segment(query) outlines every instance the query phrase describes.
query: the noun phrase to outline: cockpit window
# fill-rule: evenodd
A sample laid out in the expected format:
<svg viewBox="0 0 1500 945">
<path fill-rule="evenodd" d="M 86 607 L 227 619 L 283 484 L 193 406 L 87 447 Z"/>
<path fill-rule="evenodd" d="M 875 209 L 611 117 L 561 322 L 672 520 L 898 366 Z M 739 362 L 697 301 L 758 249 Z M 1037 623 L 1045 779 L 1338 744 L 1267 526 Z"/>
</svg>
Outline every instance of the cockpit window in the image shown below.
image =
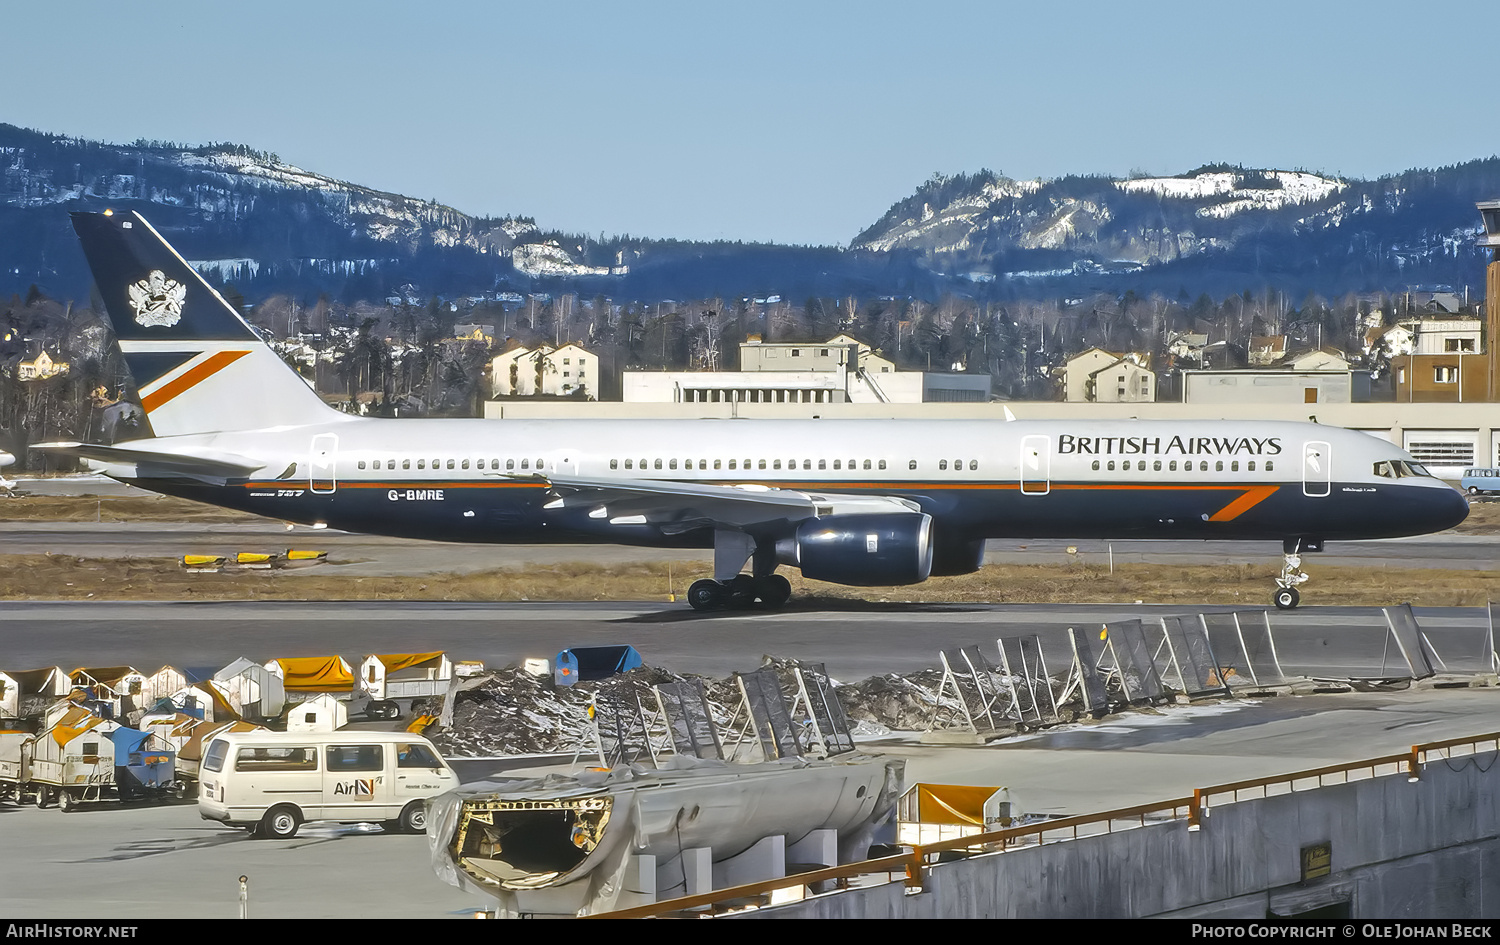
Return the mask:
<svg viewBox="0 0 1500 945">
<path fill-rule="evenodd" d="M 1393 479 L 1416 477 L 1432 478 L 1432 475 L 1423 465 L 1396 460 L 1375 462 L 1373 471 L 1376 476 Z"/>
</svg>

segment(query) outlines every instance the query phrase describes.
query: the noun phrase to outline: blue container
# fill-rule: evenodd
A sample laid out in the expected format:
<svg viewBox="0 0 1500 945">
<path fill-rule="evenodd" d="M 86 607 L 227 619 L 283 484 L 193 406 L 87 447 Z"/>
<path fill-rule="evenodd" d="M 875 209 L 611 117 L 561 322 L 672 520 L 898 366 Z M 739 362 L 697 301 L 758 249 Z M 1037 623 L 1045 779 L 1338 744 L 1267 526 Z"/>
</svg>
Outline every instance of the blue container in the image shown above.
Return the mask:
<svg viewBox="0 0 1500 945">
<path fill-rule="evenodd" d="M 554 680 L 557 685 L 570 686 L 578 682 L 602 679 L 642 666 L 642 658 L 636 649 L 629 645 L 605 645 L 603 646 L 577 647 L 560 651 L 554 661 Z"/>
</svg>

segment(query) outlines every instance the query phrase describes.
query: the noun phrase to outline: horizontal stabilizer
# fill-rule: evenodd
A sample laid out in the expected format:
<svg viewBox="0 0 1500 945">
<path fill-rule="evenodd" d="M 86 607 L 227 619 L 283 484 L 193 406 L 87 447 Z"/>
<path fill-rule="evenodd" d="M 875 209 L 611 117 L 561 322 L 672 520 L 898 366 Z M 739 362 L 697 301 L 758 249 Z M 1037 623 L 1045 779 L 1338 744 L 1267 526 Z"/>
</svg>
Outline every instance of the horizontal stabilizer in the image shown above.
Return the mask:
<svg viewBox="0 0 1500 945">
<path fill-rule="evenodd" d="M 167 473 L 195 479 L 217 481 L 246 477 L 263 467 L 263 462 L 257 459 L 219 451 L 195 450 L 190 454 L 146 449 L 132 448 L 127 445 L 109 445 L 72 442 L 55 442 L 35 445 L 34 449 L 45 452 L 118 465 L 130 465 L 149 468 L 154 474 Z"/>
</svg>

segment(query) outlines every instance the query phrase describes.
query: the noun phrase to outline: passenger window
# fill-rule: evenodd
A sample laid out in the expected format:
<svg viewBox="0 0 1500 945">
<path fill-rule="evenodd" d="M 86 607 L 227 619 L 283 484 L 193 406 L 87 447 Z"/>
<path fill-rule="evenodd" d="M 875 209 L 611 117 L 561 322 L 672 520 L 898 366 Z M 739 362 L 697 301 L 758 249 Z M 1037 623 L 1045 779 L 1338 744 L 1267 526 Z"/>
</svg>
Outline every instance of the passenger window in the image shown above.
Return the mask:
<svg viewBox="0 0 1500 945">
<path fill-rule="evenodd" d="M 446 468 L 450 470 L 455 468 L 455 462 L 452 458 L 446 461 Z M 540 460 L 538 463 L 538 468 L 540 468 Z"/>
<path fill-rule="evenodd" d="M 707 470 L 707 460 L 698 460 L 698 470 Z"/>
<path fill-rule="evenodd" d="M 717 470 L 721 469 L 721 460 L 717 459 L 713 461 L 713 469 Z"/>
<path fill-rule="evenodd" d="M 841 470 L 841 461 L 837 459 L 833 461 L 833 470 Z"/>
<path fill-rule="evenodd" d="M 871 460 L 867 459 L 863 461 L 863 469 L 868 470 L 872 469 L 872 464 Z"/>
<path fill-rule="evenodd" d="M 619 461 L 616 459 L 610 459 L 610 469 L 618 469 L 619 465 Z"/>
<path fill-rule="evenodd" d="M 1247 466 L 1247 470 L 1252 472 L 1256 470 L 1256 461 L 1248 461 Z"/>
<path fill-rule="evenodd" d="M 948 464 L 946 459 L 944 459 L 939 461 L 938 467 L 940 471 L 946 471 Z"/>
<path fill-rule="evenodd" d="M 523 459 L 521 462 L 521 469 L 526 470 L 530 468 L 528 459 Z"/>
<path fill-rule="evenodd" d="M 425 460 L 419 459 L 417 462 L 417 469 L 421 470 L 425 469 Z"/>
<path fill-rule="evenodd" d="M 782 467 L 781 464 L 781 460 L 778 459 L 773 461 L 773 468 L 779 471 Z"/>
<path fill-rule="evenodd" d="M 506 470 L 514 470 L 515 466 L 515 459 L 507 459 L 505 466 Z M 627 462 L 627 469 L 628 467 L 628 460 Z"/>
<path fill-rule="evenodd" d="M 350 746 L 328 746 L 326 750 L 326 759 L 327 769 L 329 773 L 379 771 L 383 769 L 382 745 L 352 745 Z"/>
<path fill-rule="evenodd" d="M 878 468 L 882 470 L 886 469 L 886 460 L 883 459 L 878 461 Z"/>
<path fill-rule="evenodd" d="M 1115 461 L 1111 460 L 1107 464 L 1107 471 L 1114 471 L 1116 467 Z"/>
<path fill-rule="evenodd" d="M 1237 460 L 1231 462 L 1231 471 L 1235 472 L 1239 471 L 1239 463 Z"/>
<path fill-rule="evenodd" d="M 1161 471 L 1162 467 L 1162 463 L 1159 459 L 1153 462 L 1153 471 Z"/>
<path fill-rule="evenodd" d="M 461 463 L 461 469 L 470 469 L 470 462 L 468 459 L 464 459 Z"/>
<path fill-rule="evenodd" d="M 1274 462 L 1268 459 L 1265 464 L 1265 470 L 1269 472 L 1274 470 Z"/>
<path fill-rule="evenodd" d="M 818 462 L 818 470 L 827 470 L 827 461 L 824 459 L 820 459 Z"/>
<path fill-rule="evenodd" d="M 1137 469 L 1140 471 L 1146 471 L 1146 461 L 1142 460 L 1137 462 Z"/>
<path fill-rule="evenodd" d="M 1092 463 L 1091 469 L 1096 471 L 1100 469 L 1100 461 L 1094 460 Z"/>
<path fill-rule="evenodd" d="M 971 460 L 969 464 L 969 469 L 972 471 L 976 471 L 978 468 L 978 460 Z"/>
<path fill-rule="evenodd" d="M 408 459 L 402 461 L 402 469 L 411 469 L 411 461 Z"/>
<path fill-rule="evenodd" d="M 732 470 L 737 469 L 737 461 L 732 458 L 729 462 L 728 468 Z"/>
<path fill-rule="evenodd" d="M 660 458 L 654 460 L 654 464 L 653 468 L 659 470 L 663 468 L 662 461 Z"/>
<path fill-rule="evenodd" d="M 317 758 L 316 749 L 309 747 L 284 747 L 252 748 L 246 747 L 239 749 L 236 755 L 234 770 L 239 771 L 317 771 Z"/>
<path fill-rule="evenodd" d="M 362 470 L 366 468 L 366 461 L 360 460 L 357 465 L 357 468 Z"/>
<path fill-rule="evenodd" d="M 408 744 L 398 743 L 396 747 L 398 768 L 423 768 L 438 769 L 442 768 L 442 763 L 431 749 L 421 744 Z"/>
<path fill-rule="evenodd" d="M 670 470 L 676 470 L 678 467 L 678 461 L 674 458 L 670 459 L 668 465 Z"/>
<path fill-rule="evenodd" d="M 766 460 L 762 459 L 758 461 L 758 469 L 763 470 L 767 469 L 767 464 Z"/>
<path fill-rule="evenodd" d="M 811 460 L 804 460 L 802 469 L 807 470 L 811 470 L 812 466 Z"/>
<path fill-rule="evenodd" d="M 1175 460 L 1169 462 L 1169 471 L 1175 472 L 1178 468 L 1178 462 Z"/>
<path fill-rule="evenodd" d="M 918 467 L 917 461 L 913 459 L 909 461 L 909 465 L 908 466 L 909 470 L 916 470 Z"/>
</svg>

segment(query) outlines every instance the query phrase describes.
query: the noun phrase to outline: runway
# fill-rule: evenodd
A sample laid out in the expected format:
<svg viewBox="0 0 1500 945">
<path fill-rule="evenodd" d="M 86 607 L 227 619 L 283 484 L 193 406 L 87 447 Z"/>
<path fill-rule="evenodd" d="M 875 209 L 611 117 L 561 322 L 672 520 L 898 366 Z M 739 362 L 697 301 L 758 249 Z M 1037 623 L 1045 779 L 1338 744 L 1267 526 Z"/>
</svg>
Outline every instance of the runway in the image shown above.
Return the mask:
<svg viewBox="0 0 1500 945">
<path fill-rule="evenodd" d="M 10 554 L 64 553 L 83 557 L 179 557 L 185 554 L 232 554 L 240 551 L 273 552 L 292 547 L 326 550 L 339 574 L 361 577 L 442 573 L 460 573 L 572 562 L 603 564 L 656 561 L 712 562 L 710 550 L 647 548 L 593 544 L 507 545 L 456 544 L 355 534 L 266 521 L 226 524 L 136 522 L 120 523 L 62 523 L 5 521 L 0 517 L 0 545 Z M 1279 542 L 1062 540 L 1056 539 L 1006 539 L 987 542 L 985 563 L 1048 564 L 1078 561 L 1096 565 L 1138 563 L 1173 564 L 1280 564 L 1281 548 Z M 1314 573 L 1318 566 L 1428 568 L 1459 570 L 1500 570 L 1500 537 L 1442 534 L 1416 538 L 1330 543 L 1326 552 L 1304 556 L 1304 567 Z M 326 569 L 301 573 L 329 573 Z"/>
</svg>

